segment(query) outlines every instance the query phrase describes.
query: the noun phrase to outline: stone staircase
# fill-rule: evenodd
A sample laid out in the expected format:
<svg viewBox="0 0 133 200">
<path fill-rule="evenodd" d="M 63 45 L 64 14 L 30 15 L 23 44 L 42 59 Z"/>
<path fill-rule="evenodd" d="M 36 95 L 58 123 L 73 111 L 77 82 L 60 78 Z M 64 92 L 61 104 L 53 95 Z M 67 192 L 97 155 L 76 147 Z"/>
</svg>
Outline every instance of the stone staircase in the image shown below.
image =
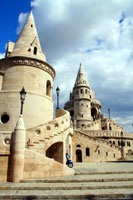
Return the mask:
<svg viewBox="0 0 133 200">
<path fill-rule="evenodd" d="M 60 142 L 64 136 L 65 135 L 71 132 L 72 133 L 73 131 L 71 126 L 70 125 L 70 116 L 69 112 L 62 109 L 58 109 L 57 111 L 56 109 L 56 117 L 54 120 L 50 121 L 47 123 L 39 125 L 39 126 L 28 129 L 27 128 L 26 140 L 27 140 L 26 144 L 26 148 L 37 152 L 40 153 L 44 154 L 46 149 L 51 145 L 60 139 Z M 49 141 L 49 145 L 48 143 Z"/>
<path fill-rule="evenodd" d="M 80 164 L 74 163 L 75 172 L 75 176 L 58 177 L 43 179 L 36 179 L 22 180 L 21 183 L 0 183 L 0 199 L 31 199 L 29 200 L 38 199 L 133 199 L 133 175 L 132 162 L 123 162 L 119 163 L 116 162 L 112 163 L 96 163 Z"/>
</svg>

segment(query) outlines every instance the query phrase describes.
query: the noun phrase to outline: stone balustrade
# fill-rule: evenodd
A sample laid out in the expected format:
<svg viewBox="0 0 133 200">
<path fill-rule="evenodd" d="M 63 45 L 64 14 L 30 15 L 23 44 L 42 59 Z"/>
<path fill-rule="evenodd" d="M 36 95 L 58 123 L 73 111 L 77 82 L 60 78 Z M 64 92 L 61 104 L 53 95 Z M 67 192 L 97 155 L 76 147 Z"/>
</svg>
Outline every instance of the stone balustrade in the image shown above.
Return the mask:
<svg viewBox="0 0 133 200">
<path fill-rule="evenodd" d="M 89 130 L 91 131 L 87 130 L 83 130 L 84 132 L 91 136 L 98 137 L 108 137 L 117 138 L 121 138 L 121 131 L 113 131 L 101 130 L 103 131 L 99 130 L 100 131 L 96 130 L 98 131 L 94 130 Z M 129 138 L 133 139 L 133 134 L 125 132 L 123 132 L 123 138 Z"/>
<path fill-rule="evenodd" d="M 27 129 L 27 141 L 31 142 L 32 139 L 32 142 L 39 141 L 37 140 L 42 141 L 40 140 L 44 141 L 46 139 L 50 139 L 48 138 L 53 137 L 57 135 L 61 134 L 66 130 L 70 128 L 70 116 L 69 112 L 62 109 L 57 109 L 56 112 L 56 118 L 53 120 L 45 124 L 43 124 L 33 128 Z"/>
</svg>

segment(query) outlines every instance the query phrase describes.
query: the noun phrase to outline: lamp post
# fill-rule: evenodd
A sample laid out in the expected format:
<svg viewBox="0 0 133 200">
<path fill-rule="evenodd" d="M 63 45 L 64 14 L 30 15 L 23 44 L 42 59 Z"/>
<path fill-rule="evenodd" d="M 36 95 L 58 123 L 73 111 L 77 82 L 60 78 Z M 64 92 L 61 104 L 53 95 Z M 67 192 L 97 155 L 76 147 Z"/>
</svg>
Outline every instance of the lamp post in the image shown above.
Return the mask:
<svg viewBox="0 0 133 200">
<path fill-rule="evenodd" d="M 110 118 L 110 108 L 108 108 L 109 120 Z"/>
<path fill-rule="evenodd" d="M 123 132 L 121 130 L 121 157 L 123 160 L 124 156 L 124 150 L 123 147 L 124 149 L 123 138 Z"/>
<path fill-rule="evenodd" d="M 58 86 L 57 86 L 56 90 L 57 98 L 57 108 L 55 109 L 59 109 L 59 98 L 60 90 Z"/>
<path fill-rule="evenodd" d="M 23 112 L 23 106 L 26 94 L 26 92 L 24 88 L 24 86 L 20 92 L 20 96 L 21 106 L 20 113 L 22 116 Z"/>
</svg>

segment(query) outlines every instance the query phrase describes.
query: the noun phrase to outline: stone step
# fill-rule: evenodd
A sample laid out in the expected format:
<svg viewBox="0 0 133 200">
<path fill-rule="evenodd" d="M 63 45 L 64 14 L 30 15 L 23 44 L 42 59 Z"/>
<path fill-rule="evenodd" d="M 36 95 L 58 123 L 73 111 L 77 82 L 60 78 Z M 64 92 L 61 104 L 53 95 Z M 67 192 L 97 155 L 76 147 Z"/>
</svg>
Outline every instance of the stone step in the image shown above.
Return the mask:
<svg viewBox="0 0 133 200">
<path fill-rule="evenodd" d="M 29 179 L 21 180 L 22 183 L 51 183 L 49 182 L 54 183 L 74 183 L 78 182 L 76 183 L 85 182 L 106 182 L 123 181 L 133 181 L 133 174 L 127 173 L 123 174 L 102 174 L 102 177 L 101 174 L 89 175 L 78 175 L 62 177 L 57 177 L 42 179 Z"/>
<path fill-rule="evenodd" d="M 114 189 L 119 188 L 123 189 L 128 188 L 133 188 L 133 181 L 120 181 L 118 182 L 94 182 L 76 183 L 57 183 L 22 183 L 0 183 L 0 190 L 84 190 L 89 189 L 93 190 L 98 189 Z"/>
<path fill-rule="evenodd" d="M 108 171 L 106 172 L 93 172 L 79 171 L 78 173 L 78 169 L 75 173 L 75 175 L 98 175 L 111 174 L 128 174 L 126 173 L 131 174 L 133 174 L 133 171 L 127 171 L 129 172 L 121 171 L 117 172 L 119 171 L 115 172 Z"/>
<path fill-rule="evenodd" d="M 133 199 L 133 178 L 132 163 L 121 163 L 117 164 L 111 163 L 90 163 L 88 164 L 79 165 L 77 164 L 75 165 L 76 169 L 76 175 L 72 176 L 60 177 L 56 177 L 40 179 L 31 179 L 23 180 L 19 183 L 0 183 L 0 200 L 5 199 L 7 200 L 12 199 L 21 199 L 25 200 L 30 199 L 30 200 L 39 199 L 53 199 L 51 200 L 58 199 L 62 200 L 65 199 L 77 199 L 75 200 L 82 199 Z"/>
<path fill-rule="evenodd" d="M 71 190 L 67 192 L 67 190 L 44 190 L 46 191 L 40 190 L 28 190 L 30 191 L 24 190 L 6 190 L 0 191 L 0 199 L 22 199 L 28 199 L 32 200 L 37 199 L 61 199 L 59 200 L 68 199 L 103 199 L 101 198 L 108 199 L 133 199 L 133 194 L 131 190 L 132 189 L 122 189 L 124 190 L 118 189 L 106 189 L 96 190 L 98 189 L 91 191 L 93 190 L 86 189 L 88 190 Z"/>
</svg>

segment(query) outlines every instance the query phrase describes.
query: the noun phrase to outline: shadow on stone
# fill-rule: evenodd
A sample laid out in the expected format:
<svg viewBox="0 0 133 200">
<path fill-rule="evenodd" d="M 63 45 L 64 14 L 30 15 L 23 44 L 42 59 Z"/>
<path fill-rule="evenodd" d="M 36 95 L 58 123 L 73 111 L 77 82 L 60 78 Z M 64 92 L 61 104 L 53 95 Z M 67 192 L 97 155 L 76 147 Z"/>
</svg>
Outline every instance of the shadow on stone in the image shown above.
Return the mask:
<svg viewBox="0 0 133 200">
<path fill-rule="evenodd" d="M 23 199 L 30 200 L 41 199 L 36 197 L 38 196 L 27 196 L 29 197 L 26 197 Z"/>
</svg>

